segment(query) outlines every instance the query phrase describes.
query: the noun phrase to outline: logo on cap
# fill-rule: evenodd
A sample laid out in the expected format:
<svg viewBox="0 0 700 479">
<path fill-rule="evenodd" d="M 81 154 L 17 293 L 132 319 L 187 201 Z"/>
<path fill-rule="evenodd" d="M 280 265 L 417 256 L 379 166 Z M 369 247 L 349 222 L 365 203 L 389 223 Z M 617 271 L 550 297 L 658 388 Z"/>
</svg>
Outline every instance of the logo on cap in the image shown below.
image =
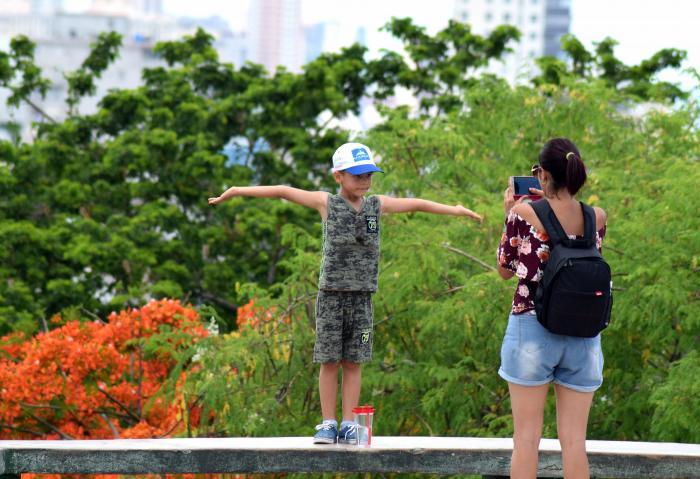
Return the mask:
<svg viewBox="0 0 700 479">
<path fill-rule="evenodd" d="M 370 159 L 369 155 L 365 149 L 363 148 L 358 148 L 351 151 L 353 158 L 355 162 L 364 161 L 369 161 Z"/>
</svg>

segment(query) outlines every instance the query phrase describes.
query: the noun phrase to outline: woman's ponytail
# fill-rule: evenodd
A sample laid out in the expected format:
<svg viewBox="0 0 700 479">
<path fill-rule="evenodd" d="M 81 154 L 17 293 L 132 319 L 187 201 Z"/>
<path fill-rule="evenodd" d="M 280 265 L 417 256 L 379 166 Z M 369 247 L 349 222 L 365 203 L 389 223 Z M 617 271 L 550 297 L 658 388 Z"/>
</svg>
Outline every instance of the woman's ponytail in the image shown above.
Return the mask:
<svg viewBox="0 0 700 479">
<path fill-rule="evenodd" d="M 570 194 L 575 195 L 585 183 L 587 177 L 586 170 L 577 147 L 568 138 L 555 138 L 548 141 L 541 150 L 539 157 L 542 168 L 551 174 L 553 182 L 553 187 L 556 191 L 562 188 L 566 188 Z"/>
<path fill-rule="evenodd" d="M 587 177 L 585 167 L 578 153 L 577 152 L 569 151 L 565 156 L 567 164 L 566 167 L 566 187 L 571 194 L 574 195 L 578 192 L 585 182 Z"/>
</svg>

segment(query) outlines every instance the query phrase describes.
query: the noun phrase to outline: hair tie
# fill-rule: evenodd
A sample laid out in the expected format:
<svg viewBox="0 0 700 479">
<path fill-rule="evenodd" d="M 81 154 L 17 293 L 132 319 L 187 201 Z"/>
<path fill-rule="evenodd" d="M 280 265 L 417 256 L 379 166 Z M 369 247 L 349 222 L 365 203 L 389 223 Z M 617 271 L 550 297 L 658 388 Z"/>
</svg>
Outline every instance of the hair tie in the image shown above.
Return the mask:
<svg viewBox="0 0 700 479">
<path fill-rule="evenodd" d="M 566 160 L 568 161 L 575 157 L 575 153 L 571 152 L 568 152 L 566 155 Z"/>
</svg>

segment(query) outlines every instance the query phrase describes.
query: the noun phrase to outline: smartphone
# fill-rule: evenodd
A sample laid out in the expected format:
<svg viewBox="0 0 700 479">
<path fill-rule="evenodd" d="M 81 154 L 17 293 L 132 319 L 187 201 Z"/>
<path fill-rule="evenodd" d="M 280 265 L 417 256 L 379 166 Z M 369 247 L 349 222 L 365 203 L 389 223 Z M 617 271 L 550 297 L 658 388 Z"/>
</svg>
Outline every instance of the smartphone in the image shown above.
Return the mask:
<svg viewBox="0 0 700 479">
<path fill-rule="evenodd" d="M 538 195 L 533 194 L 528 190 L 531 188 L 541 189 L 541 186 L 537 178 L 533 176 L 511 176 L 511 182 L 514 192 L 514 198 L 517 200 L 524 196 L 525 196 L 534 201 L 542 198 Z"/>
</svg>

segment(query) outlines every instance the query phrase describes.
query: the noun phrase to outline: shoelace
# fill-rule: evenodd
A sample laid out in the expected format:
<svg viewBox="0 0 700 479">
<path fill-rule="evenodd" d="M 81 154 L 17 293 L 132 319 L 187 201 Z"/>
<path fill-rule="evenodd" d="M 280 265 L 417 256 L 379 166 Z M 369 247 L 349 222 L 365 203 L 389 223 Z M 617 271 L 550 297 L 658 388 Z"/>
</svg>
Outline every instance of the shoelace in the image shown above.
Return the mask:
<svg viewBox="0 0 700 479">
<path fill-rule="evenodd" d="M 323 423 L 315 426 L 316 430 L 321 430 L 330 431 L 336 427 L 331 423 Z"/>
<path fill-rule="evenodd" d="M 344 438 L 346 438 L 356 433 L 357 428 L 357 424 L 353 424 L 348 426 L 347 427 L 343 432 L 344 434 Z"/>
</svg>

